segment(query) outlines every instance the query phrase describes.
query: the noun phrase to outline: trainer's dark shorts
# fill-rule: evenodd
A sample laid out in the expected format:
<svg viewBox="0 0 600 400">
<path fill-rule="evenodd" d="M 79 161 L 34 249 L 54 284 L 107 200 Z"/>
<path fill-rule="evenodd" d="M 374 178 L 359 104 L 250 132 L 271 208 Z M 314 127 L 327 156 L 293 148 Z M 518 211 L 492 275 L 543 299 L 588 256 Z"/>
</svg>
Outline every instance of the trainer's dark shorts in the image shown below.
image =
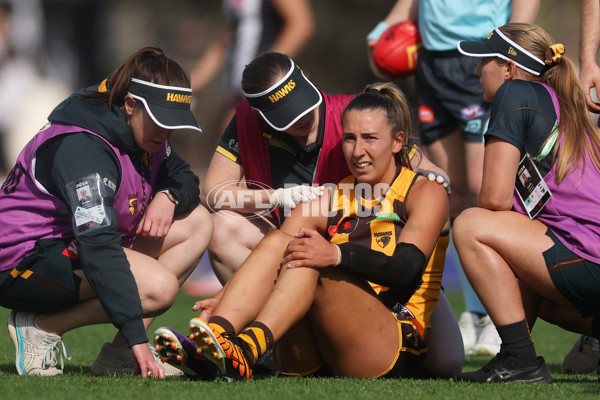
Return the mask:
<svg viewBox="0 0 600 400">
<path fill-rule="evenodd" d="M 579 311 L 584 318 L 595 316 L 600 316 L 600 265 L 586 260 L 573 253 L 560 241 L 549 228 L 545 234 L 553 240 L 554 245 L 549 249 L 543 253 L 544 258 L 553 283 L 559 292 L 572 303 L 575 308 Z"/>
<path fill-rule="evenodd" d="M 421 141 L 424 145 L 428 145 L 448 135 L 458 127 L 462 132 L 465 142 L 483 142 L 483 134 L 487 128 L 490 113 L 491 105 L 483 100 L 482 88 L 478 77 L 473 74 L 480 58 L 463 56 L 457 50 L 445 51 L 430 51 L 424 50 L 420 53 L 416 73 L 416 92 L 419 108 L 420 133 Z"/>
<path fill-rule="evenodd" d="M 41 313 L 58 311 L 78 302 L 81 278 L 72 272 L 81 268 L 77 255 L 75 239 L 44 239 L 37 242 L 32 252 L 28 255 L 12 270 L 0 272 L 0 306 L 11 309 L 23 311 Z"/>
</svg>

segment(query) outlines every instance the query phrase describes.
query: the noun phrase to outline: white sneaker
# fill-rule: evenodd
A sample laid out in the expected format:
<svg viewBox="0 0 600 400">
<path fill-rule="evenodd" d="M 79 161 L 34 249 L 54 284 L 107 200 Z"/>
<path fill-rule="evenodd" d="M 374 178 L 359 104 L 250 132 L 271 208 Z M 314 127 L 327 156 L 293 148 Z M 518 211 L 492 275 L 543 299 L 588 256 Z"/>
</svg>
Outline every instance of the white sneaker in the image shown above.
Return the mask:
<svg viewBox="0 0 600 400">
<path fill-rule="evenodd" d="M 134 357 L 130 347 L 116 348 L 109 343 L 105 341 L 95 361 L 90 366 L 91 372 L 95 375 L 108 375 L 122 373 L 127 373 L 132 374 L 134 371 Z M 179 376 L 183 375 L 183 372 L 167 363 L 163 363 L 160 359 L 155 349 L 149 344 L 149 346 L 153 353 L 155 358 L 163 367 L 165 371 L 165 376 Z"/>
<path fill-rule="evenodd" d="M 464 349 L 466 355 L 470 355 L 475 354 L 475 347 L 477 340 L 477 334 L 476 325 L 479 320 L 479 316 L 475 313 L 469 312 L 467 311 L 462 313 L 458 322 L 463 341 Z"/>
<path fill-rule="evenodd" d="M 69 360 L 71 359 L 71 355 L 67 350 L 60 336 L 46 332 L 36 327 L 35 322 L 36 314 L 12 310 L 8 317 L 8 330 L 15 347 L 16 354 L 15 361 L 17 372 L 21 375 L 32 375 L 51 376 L 62 375 L 64 366 L 63 356 Z M 57 354 L 60 359 L 60 368 L 57 367 Z"/>
<path fill-rule="evenodd" d="M 477 336 L 477 341 L 474 348 L 475 354 L 482 355 L 495 356 L 500 350 L 501 340 L 495 326 L 488 315 L 480 318 L 476 324 Z"/>
</svg>

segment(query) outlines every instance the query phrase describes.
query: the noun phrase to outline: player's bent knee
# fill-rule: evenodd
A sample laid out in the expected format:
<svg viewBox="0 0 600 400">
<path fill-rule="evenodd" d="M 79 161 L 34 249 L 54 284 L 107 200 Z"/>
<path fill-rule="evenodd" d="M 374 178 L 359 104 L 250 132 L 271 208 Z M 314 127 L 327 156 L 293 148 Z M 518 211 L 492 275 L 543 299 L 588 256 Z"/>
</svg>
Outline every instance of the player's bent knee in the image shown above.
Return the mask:
<svg viewBox="0 0 600 400">
<path fill-rule="evenodd" d="M 273 247 L 278 249 L 282 247 L 286 246 L 293 237 L 287 233 L 280 230 L 274 230 L 266 233 L 264 237 L 259 244 L 262 247 L 268 246 Z"/>
</svg>

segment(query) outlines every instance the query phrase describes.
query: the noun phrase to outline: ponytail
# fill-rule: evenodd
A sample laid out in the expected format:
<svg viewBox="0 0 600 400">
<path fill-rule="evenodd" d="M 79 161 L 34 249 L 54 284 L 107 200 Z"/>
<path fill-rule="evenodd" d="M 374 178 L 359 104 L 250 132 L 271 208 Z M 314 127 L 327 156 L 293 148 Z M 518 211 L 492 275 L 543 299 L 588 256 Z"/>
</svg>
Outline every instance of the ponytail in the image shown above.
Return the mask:
<svg viewBox="0 0 600 400">
<path fill-rule="evenodd" d="M 567 174 L 577 169 L 581 163 L 585 169 L 585 155 L 588 153 L 594 168 L 600 172 L 600 132 L 591 120 L 578 74 L 572 62 L 567 56 L 563 56 L 564 49 L 562 45 L 554 44 L 550 35 L 538 26 L 519 23 L 510 23 L 498 28 L 506 35 L 519 45 L 546 62 L 547 68 L 539 78 L 531 74 L 530 80 L 538 80 L 550 86 L 554 91 L 558 99 L 560 114 L 560 121 L 558 125 L 559 135 L 552 152 L 553 162 L 556 161 L 556 184 L 562 183 Z"/>
</svg>

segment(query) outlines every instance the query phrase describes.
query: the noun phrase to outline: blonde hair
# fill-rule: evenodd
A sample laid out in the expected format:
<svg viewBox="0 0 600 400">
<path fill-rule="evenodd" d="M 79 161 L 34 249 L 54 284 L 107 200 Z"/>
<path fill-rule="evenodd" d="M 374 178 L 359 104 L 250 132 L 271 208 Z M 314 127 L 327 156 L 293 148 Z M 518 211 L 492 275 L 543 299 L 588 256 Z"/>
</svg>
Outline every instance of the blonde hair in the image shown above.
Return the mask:
<svg viewBox="0 0 600 400">
<path fill-rule="evenodd" d="M 556 183 L 560 183 L 568 173 L 573 171 L 582 163 L 585 171 L 585 154 L 588 153 L 595 169 L 600 172 L 600 131 L 593 123 L 588 112 L 584 92 L 580 82 L 578 74 L 571 60 L 567 56 L 562 56 L 557 64 L 548 68 L 539 78 L 522 70 L 528 80 L 540 81 L 550 86 L 555 92 L 558 99 L 560 112 L 559 135 L 553 149 L 552 157 L 556 164 Z M 545 54 L 553 43 L 552 39 L 548 33 L 538 26 L 520 23 L 509 23 L 499 28 L 506 36 L 531 53 L 542 60 L 546 59 Z M 590 140 L 586 139 L 586 132 Z"/>
<path fill-rule="evenodd" d="M 347 112 L 354 110 L 360 111 L 365 110 L 381 110 L 385 112 L 388 123 L 392 129 L 393 134 L 402 131 L 404 132 L 404 136 L 402 149 L 395 156 L 396 164 L 412 169 L 409 156 L 411 135 L 411 128 L 410 109 L 409 104 L 403 92 L 394 84 L 390 82 L 377 82 L 366 86 L 363 90 L 361 94 L 357 95 L 347 106 L 345 110 L 342 118 L 344 118 Z"/>
</svg>

